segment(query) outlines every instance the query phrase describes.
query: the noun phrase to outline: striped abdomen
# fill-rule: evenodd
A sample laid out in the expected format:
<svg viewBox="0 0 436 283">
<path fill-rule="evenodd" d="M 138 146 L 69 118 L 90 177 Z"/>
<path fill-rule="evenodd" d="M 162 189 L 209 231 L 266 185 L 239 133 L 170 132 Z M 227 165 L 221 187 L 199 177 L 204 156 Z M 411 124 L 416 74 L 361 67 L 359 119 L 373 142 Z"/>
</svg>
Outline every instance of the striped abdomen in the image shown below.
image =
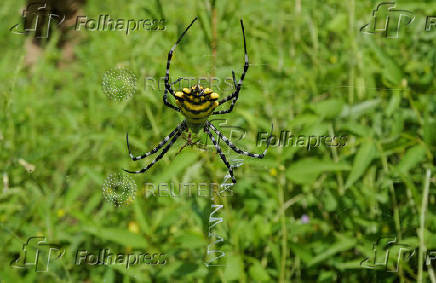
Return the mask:
<svg viewBox="0 0 436 283">
<path fill-rule="evenodd" d="M 181 91 L 175 93 L 176 103 L 185 117 L 188 123 L 188 127 L 190 126 L 196 128 L 201 127 L 214 110 L 219 104 L 218 99 L 219 95 L 208 88 L 204 89 L 200 86 L 193 86 L 191 89 L 185 88 Z"/>
</svg>

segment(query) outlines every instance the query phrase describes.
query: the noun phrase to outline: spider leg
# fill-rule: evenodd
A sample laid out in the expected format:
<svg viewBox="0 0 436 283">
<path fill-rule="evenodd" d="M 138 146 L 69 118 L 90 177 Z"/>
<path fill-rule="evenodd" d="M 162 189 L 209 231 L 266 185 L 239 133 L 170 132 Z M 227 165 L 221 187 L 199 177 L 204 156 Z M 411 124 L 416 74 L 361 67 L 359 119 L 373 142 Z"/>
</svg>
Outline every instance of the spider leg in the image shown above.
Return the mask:
<svg viewBox="0 0 436 283">
<path fill-rule="evenodd" d="M 234 98 L 233 98 L 232 102 L 228 110 L 215 111 L 214 113 L 211 114 L 226 114 L 232 112 L 233 109 L 237 101 L 239 96 L 238 95 Z M 237 84 L 234 71 L 232 69 L 232 76 L 235 89 L 237 89 Z"/>
<path fill-rule="evenodd" d="M 129 143 L 128 138 L 128 134 L 126 134 L 127 147 L 131 158 L 134 161 L 140 160 L 145 158 L 152 154 L 157 153 L 160 148 L 168 142 L 168 140 L 178 133 L 180 132 L 181 133 L 185 128 L 185 121 L 181 123 L 167 136 L 153 149 L 151 151 L 139 156 L 134 156 L 131 152 Z"/>
<path fill-rule="evenodd" d="M 236 83 L 234 72 L 232 70 L 232 74 L 235 87 L 236 88 L 234 92 L 230 95 L 223 99 L 219 101 L 219 105 L 220 105 L 228 101 L 233 99 L 232 103 L 228 110 L 216 111 L 211 114 L 215 114 L 213 115 L 230 113 L 232 111 L 235 104 L 238 98 L 239 92 L 241 88 L 244 79 L 249 67 L 248 54 L 247 55 L 246 41 L 243 20 L 241 19 L 240 21 L 243 35 L 244 49 L 244 56 L 245 60 L 243 72 L 237 84 Z"/>
<path fill-rule="evenodd" d="M 262 159 L 266 154 L 271 141 L 271 135 L 268 139 L 267 142 L 267 146 L 263 153 L 261 154 L 252 153 L 244 151 L 240 149 L 229 141 L 227 137 L 222 134 L 214 125 L 208 122 L 207 121 L 208 126 L 228 145 L 232 150 L 239 154 L 241 154 L 255 158 Z M 273 125 L 272 127 L 271 134 L 273 130 Z"/>
<path fill-rule="evenodd" d="M 170 141 L 163 149 L 161 153 L 149 164 L 144 168 L 140 170 L 136 171 L 131 171 L 124 169 L 123 170 L 129 173 L 137 174 L 142 173 L 146 171 L 150 168 L 156 163 L 167 153 L 170 148 L 175 142 L 182 132 L 181 131 L 177 129 L 177 131 L 175 135 Z"/>
<path fill-rule="evenodd" d="M 229 109 L 225 110 L 217 111 L 213 112 L 212 115 L 224 114 L 231 113 L 238 99 L 238 94 L 232 101 L 231 105 L 230 105 Z M 220 100 L 220 104 L 221 106 L 221 102 Z"/>
<path fill-rule="evenodd" d="M 164 90 L 163 101 L 166 106 L 179 112 L 181 111 L 180 108 L 177 107 L 172 104 L 168 101 L 168 97 L 167 96 L 168 90 L 166 89 Z"/>
<path fill-rule="evenodd" d="M 190 131 L 188 137 L 185 137 L 183 134 L 183 138 L 187 141 L 185 143 L 179 150 L 176 154 L 176 155 L 180 154 L 182 150 L 186 147 L 191 144 L 191 133 Z"/>
<path fill-rule="evenodd" d="M 188 143 L 185 143 L 178 151 L 175 155 L 177 155 L 181 153 L 183 149 L 187 147 L 188 145 Z"/>
<path fill-rule="evenodd" d="M 165 87 L 170 93 L 170 94 L 174 96 L 175 95 L 174 91 L 171 86 L 169 82 L 169 72 L 171 60 L 175 49 L 182 39 L 186 33 L 197 19 L 199 18 L 197 16 L 185 30 L 178 39 L 175 44 L 170 50 L 168 54 L 168 58 L 167 62 L 165 80 Z"/>
<path fill-rule="evenodd" d="M 180 108 L 177 107 L 172 104 L 168 101 L 168 97 L 167 96 L 168 91 L 165 87 L 163 98 L 163 101 L 166 106 L 179 112 L 180 112 Z M 175 81 L 170 84 L 173 85 L 174 85 L 179 82 L 184 78 L 182 76 Z"/>
<path fill-rule="evenodd" d="M 222 160 L 225 164 L 232 179 L 232 183 L 236 184 L 236 179 L 234 176 L 232 167 L 225 156 L 222 152 L 221 148 L 210 131 L 209 129 L 209 125 L 207 123 L 204 128 L 204 131 L 207 133 L 215 147 L 217 152 L 220 156 Z"/>
<path fill-rule="evenodd" d="M 175 81 L 170 84 L 173 85 L 174 85 L 179 82 L 184 78 L 182 77 L 179 78 Z"/>
<path fill-rule="evenodd" d="M 232 69 L 232 76 L 235 89 L 237 88 L 237 84 L 235 76 L 235 73 Z"/>
</svg>

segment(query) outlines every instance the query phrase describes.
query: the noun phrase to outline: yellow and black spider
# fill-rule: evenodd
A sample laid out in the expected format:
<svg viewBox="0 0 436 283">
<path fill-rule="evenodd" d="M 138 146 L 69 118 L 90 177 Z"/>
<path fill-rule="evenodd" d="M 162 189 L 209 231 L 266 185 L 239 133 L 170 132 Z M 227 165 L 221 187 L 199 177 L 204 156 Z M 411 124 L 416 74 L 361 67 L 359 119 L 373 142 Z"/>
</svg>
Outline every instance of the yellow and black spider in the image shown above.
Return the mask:
<svg viewBox="0 0 436 283">
<path fill-rule="evenodd" d="M 233 81 L 235 89 L 233 93 L 222 100 L 218 100 L 219 95 L 208 88 L 204 89 L 201 85 L 196 85 L 190 88 L 185 88 L 181 91 L 174 92 L 169 81 L 169 74 L 170 64 L 174 50 L 181 41 L 184 36 L 197 19 L 197 16 L 180 36 L 175 44 L 169 52 L 166 69 L 165 84 L 165 89 L 163 97 L 163 101 L 165 105 L 183 114 L 186 119 L 184 120 L 151 151 L 139 156 L 134 156 L 131 152 L 128 140 L 128 134 L 126 135 L 127 145 L 130 157 L 134 161 L 140 160 L 145 158 L 152 154 L 156 153 L 169 141 L 168 145 L 165 146 L 160 154 L 149 164 L 143 169 L 136 171 L 123 170 L 129 173 L 142 173 L 146 171 L 150 168 L 165 155 L 176 140 L 184 131 L 189 132 L 189 142 L 192 146 L 191 139 L 191 132 L 196 134 L 202 129 L 210 138 L 215 147 L 217 152 L 227 167 L 233 183 L 237 183 L 233 173 L 233 169 L 222 152 L 220 145 L 212 134 L 210 129 L 216 133 L 229 147 L 237 153 L 260 159 L 264 157 L 270 144 L 271 139 L 269 138 L 265 151 L 261 154 L 256 154 L 244 151 L 238 148 L 233 144 L 212 124 L 206 119 L 211 115 L 231 113 L 238 97 L 244 78 L 249 66 L 244 28 L 242 18 L 240 21 L 243 35 L 245 62 L 243 72 L 238 83 L 236 81 L 235 74 L 232 70 Z M 232 99 L 229 109 L 215 112 L 215 108 Z M 169 102 L 167 96 L 168 92 L 175 98 L 177 106 L 175 106 Z M 182 78 L 180 78 L 171 84 L 179 82 Z"/>
</svg>

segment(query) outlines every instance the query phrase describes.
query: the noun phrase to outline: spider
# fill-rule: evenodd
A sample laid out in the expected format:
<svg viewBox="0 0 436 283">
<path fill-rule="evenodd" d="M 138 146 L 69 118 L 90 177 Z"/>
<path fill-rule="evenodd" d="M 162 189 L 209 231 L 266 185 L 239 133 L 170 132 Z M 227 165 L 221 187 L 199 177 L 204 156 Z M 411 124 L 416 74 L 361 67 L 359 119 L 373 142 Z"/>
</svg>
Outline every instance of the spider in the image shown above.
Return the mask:
<svg viewBox="0 0 436 283">
<path fill-rule="evenodd" d="M 141 160 L 151 155 L 156 153 L 169 141 L 160 154 L 149 164 L 143 169 L 136 171 L 123 170 L 127 172 L 136 174 L 143 173 L 149 169 L 164 156 L 182 133 L 186 131 L 188 134 L 187 144 L 183 146 L 196 144 L 198 142 L 192 142 L 191 133 L 195 136 L 201 129 L 208 135 L 214 145 L 217 152 L 226 166 L 234 184 L 236 183 L 236 178 L 234 177 L 233 170 L 226 157 L 222 152 L 220 145 L 212 134 L 211 130 L 231 148 L 236 153 L 260 159 L 264 158 L 271 141 L 271 135 L 268 140 L 266 148 L 263 153 L 259 154 L 247 152 L 240 149 L 230 142 L 213 124 L 208 121 L 209 115 L 217 115 L 231 113 L 237 100 L 242 84 L 249 66 L 243 20 L 240 20 L 243 38 L 245 62 L 243 71 L 238 82 L 236 80 L 234 71 L 232 71 L 233 82 L 235 89 L 232 94 L 223 99 L 218 100 L 220 95 L 208 88 L 204 88 L 199 85 L 195 85 L 190 88 L 184 88 L 180 91 L 175 92 L 171 87 L 182 79 L 181 77 L 171 84 L 170 83 L 169 72 L 171 60 L 175 49 L 187 32 L 198 18 L 196 17 L 187 27 L 170 50 L 168 54 L 168 58 L 166 66 L 165 87 L 163 101 L 166 106 L 184 115 L 186 119 L 183 121 L 151 151 L 139 156 L 134 156 L 131 151 L 128 139 L 128 132 L 126 135 L 127 146 L 130 157 L 133 161 Z M 233 101 L 227 110 L 215 111 L 215 108 L 229 101 Z M 167 96 L 169 92 L 175 98 L 176 106 L 170 103 Z"/>
</svg>

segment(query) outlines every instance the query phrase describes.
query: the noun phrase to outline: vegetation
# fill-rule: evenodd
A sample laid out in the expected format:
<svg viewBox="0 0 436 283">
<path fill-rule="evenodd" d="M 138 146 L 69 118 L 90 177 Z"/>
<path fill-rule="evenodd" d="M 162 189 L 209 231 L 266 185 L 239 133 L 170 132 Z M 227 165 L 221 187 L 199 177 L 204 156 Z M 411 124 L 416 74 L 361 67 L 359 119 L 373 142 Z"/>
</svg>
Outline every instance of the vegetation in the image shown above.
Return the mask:
<svg viewBox="0 0 436 283">
<path fill-rule="evenodd" d="M 63 60 L 64 48 L 58 48 L 60 33 L 56 29 L 35 64 L 26 67 L 26 36 L 10 33 L 9 28 L 19 22 L 24 1 L 4 1 L 0 13 L 2 17 L 0 79 L 0 162 L 2 182 L 0 196 L 0 282 L 215 282 L 236 280 L 242 282 L 268 281 L 277 282 L 435 282 L 436 259 L 426 264 L 426 250 L 436 251 L 436 203 L 434 170 L 436 141 L 435 49 L 436 27 L 426 32 L 426 16 L 436 15 L 436 3 L 432 1 L 397 1 L 397 9 L 412 11 L 416 18 L 410 25 L 402 25 L 397 38 L 359 32 L 360 27 L 370 22 L 376 1 L 265 1 L 118 1 L 88 1 L 81 12 L 91 18 L 107 14 L 116 19 L 165 19 L 166 30 L 132 32 L 72 30 L 67 34 L 76 58 L 69 63 Z M 214 117 L 228 120 L 213 123 L 228 136 L 237 127 L 247 133 L 243 139 L 233 138 L 236 146 L 260 154 L 266 145 L 256 146 L 258 132 L 269 132 L 273 123 L 275 136 L 286 130 L 297 136 L 347 136 L 343 147 L 330 146 L 325 141 L 317 147 L 271 145 L 264 160 L 241 157 L 220 143 L 229 159 L 242 158 L 244 164 L 235 169 L 237 184 L 232 187 L 233 195 L 221 198 L 146 196 L 147 183 L 177 185 L 187 183 L 221 184 L 227 172 L 217 153 L 190 146 L 176 154 L 185 142 L 181 137 L 161 161 L 144 174 L 129 175 L 137 184 L 136 198 L 127 205 L 116 207 L 103 196 L 103 185 L 108 175 L 121 173 L 123 168 L 137 170 L 146 166 L 154 157 L 134 162 L 128 156 L 125 137 L 127 131 L 134 153 L 141 154 L 151 149 L 176 127 L 184 117 L 162 104 L 163 84 L 167 55 L 179 35 L 196 15 L 199 19 L 176 49 L 171 68 L 171 80 L 181 77 L 217 77 L 214 87 L 222 98 L 232 92 L 231 72 L 241 75 L 244 63 L 242 35 L 239 19 L 244 19 L 250 67 L 233 113 Z M 45 236 L 48 242 L 60 245 L 66 251 L 63 256 L 50 262 L 48 272 L 35 272 L 34 267 L 15 268 L 9 264 L 23 252 L 23 245 L 30 236 Z M 75 264 L 77 250 L 95 253 L 103 249 L 122 254 L 138 252 L 167 254 L 166 264 L 99 265 Z M 119 102 L 108 99 L 101 88 L 104 72 L 118 66 L 129 68 L 136 76 L 136 93 L 128 100 Z M 393 241 L 389 265 L 367 268 L 374 259 L 374 243 Z M 216 263 L 224 266 L 206 267 L 212 256 L 207 254 L 208 246 L 226 253 Z M 210 229 L 211 205 L 224 205 L 211 217 L 222 217 L 223 221 Z M 402 246 L 407 248 L 396 273 L 396 256 Z M 378 245 L 377 262 L 381 262 L 388 248 Z M 209 230 L 221 236 L 224 241 L 214 245 Z"/>
</svg>

